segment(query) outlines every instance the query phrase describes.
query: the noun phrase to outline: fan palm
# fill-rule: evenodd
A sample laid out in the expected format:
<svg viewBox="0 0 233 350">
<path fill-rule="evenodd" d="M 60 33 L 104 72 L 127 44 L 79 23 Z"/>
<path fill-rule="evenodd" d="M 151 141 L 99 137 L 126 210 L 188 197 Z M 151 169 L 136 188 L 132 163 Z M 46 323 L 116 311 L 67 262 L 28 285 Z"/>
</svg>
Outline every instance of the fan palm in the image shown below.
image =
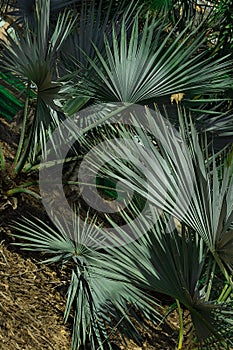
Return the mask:
<svg viewBox="0 0 233 350">
<path fill-rule="evenodd" d="M 105 38 L 108 38 L 108 43 L 111 48 L 113 47 L 113 43 L 111 34 L 114 25 L 116 32 L 116 37 L 118 40 L 122 19 L 122 10 L 119 4 L 113 15 L 112 13 L 113 5 L 111 0 L 107 10 L 103 11 L 106 4 L 101 1 L 97 8 L 95 1 L 91 1 L 89 5 L 83 1 L 76 27 L 68 37 L 61 52 L 61 58 L 68 75 L 67 74 L 68 86 L 67 95 L 68 99 L 65 104 L 64 107 L 65 112 L 71 115 L 75 113 L 89 101 L 90 97 L 86 94 L 77 96 L 76 91 L 76 85 L 78 85 L 81 77 L 86 77 L 89 69 L 90 71 L 91 65 L 90 60 L 93 60 L 96 56 L 96 47 L 100 52 L 104 52 Z M 129 5 L 125 6 L 123 13 L 125 18 L 127 18 L 126 23 L 127 27 L 130 28 L 130 23 L 137 5 L 131 2 Z"/>
<path fill-rule="evenodd" d="M 99 250 L 99 232 L 119 247 L 119 239 L 96 224 L 96 220 L 86 217 L 84 227 L 80 225 L 79 216 L 74 215 L 70 225 L 68 218 L 53 218 L 57 228 L 53 229 L 40 221 L 26 219 L 16 225 L 21 233 L 15 236 L 25 241 L 21 244 L 24 248 L 50 254 L 45 263 L 64 263 L 72 267 L 65 314 L 66 321 L 74 306 L 73 350 L 90 341 L 92 349 L 110 346 L 108 327 L 113 330 L 116 324 L 128 330 L 128 336 L 140 341 L 140 337 L 131 321 L 132 306 L 139 309 L 151 320 L 156 321 L 158 315 L 155 310 L 156 302 L 145 293 L 147 289 L 168 295 L 189 310 L 198 338 L 208 344 L 213 339 L 232 343 L 227 337 L 232 325 L 232 301 L 229 296 L 232 292 L 233 198 L 233 158 L 230 152 L 226 156 L 223 151 L 217 155 L 210 153 L 208 145 L 203 149 L 192 121 L 178 109 L 180 135 L 161 116 L 159 112 L 153 113 L 146 108 L 140 109 L 140 119 L 132 107 L 130 118 L 133 128 L 118 125 L 115 134 L 120 136 L 123 141 L 109 142 L 108 153 L 100 145 L 92 150 L 92 155 L 89 159 L 90 171 L 98 169 L 100 161 L 111 165 L 100 170 L 112 179 L 119 180 L 149 202 L 151 208 L 149 216 L 142 217 L 139 226 L 123 212 L 123 217 L 138 239 L 130 244 L 116 248 L 105 247 L 104 251 Z M 200 27 L 190 34 L 188 28 L 177 34 L 175 29 L 169 32 L 167 26 L 157 18 L 151 21 L 147 18 L 142 29 L 138 13 L 131 26 L 127 25 L 127 11 L 116 25 L 100 20 L 100 7 L 95 18 L 94 5 L 90 5 L 91 13 L 86 15 L 84 6 L 80 18 L 84 19 L 79 34 L 73 35 L 78 46 L 75 54 L 78 64 L 78 78 L 69 76 L 74 86 L 66 88 L 71 103 L 64 106 L 69 113 L 77 112 L 87 101 L 116 101 L 144 103 L 174 93 L 207 94 L 221 92 L 231 85 L 230 71 L 232 62 L 226 61 L 227 57 L 215 59 L 199 51 L 205 40 L 204 35 L 197 35 Z M 16 159 L 18 163 L 17 171 L 22 168 L 29 154 L 33 162 L 41 148 L 46 159 L 45 143 L 48 135 L 60 121 L 59 108 L 56 101 L 63 85 L 58 82 L 57 59 L 61 47 L 71 30 L 74 21 L 69 13 L 61 14 L 51 35 L 49 23 L 50 1 L 39 0 L 37 4 L 35 30 L 30 32 L 28 24 L 23 35 L 16 31 L 16 38 L 7 35 L 10 46 L 5 45 L 5 53 L 2 59 L 4 67 L 25 80 L 27 89 L 22 137 Z M 24 140 L 30 94 L 33 89 L 31 83 L 35 87 L 36 109 L 28 138 Z M 213 287 L 213 277 L 219 267 L 221 280 L 227 282 L 227 290 L 219 296 Z M 115 233 L 122 237 L 128 233 L 109 219 Z M 106 115 L 103 107 L 102 117 L 93 121 L 96 126 L 113 115 Z M 85 31 L 93 33 L 92 42 L 84 42 L 82 36 Z M 172 225 L 174 216 L 180 223 L 182 231 Z M 162 210 L 166 213 L 159 219 L 155 208 Z M 0 161 L 4 168 L 4 158 L 0 152 Z M 91 137 L 80 141 L 88 143 Z M 226 119 L 221 127 L 225 131 Z M 101 35 L 95 35 L 99 27 Z M 84 131 L 91 130 L 90 124 Z M 201 282 L 204 277 L 206 286 Z M 71 130 L 72 137 L 76 130 Z M 126 103 L 121 111 L 127 108 Z M 214 266 L 208 270 L 206 266 Z"/>
<path fill-rule="evenodd" d="M 129 31 L 126 24 L 126 17 L 124 16 L 122 22 L 120 39 L 118 42 L 116 31 L 113 26 L 112 35 L 113 48 L 108 40 L 105 36 L 105 46 L 102 52 L 93 43 L 95 50 L 96 58 L 87 57 L 92 67 L 89 74 L 85 77 L 80 76 L 80 82 L 76 87 L 76 94 L 79 95 L 89 96 L 99 101 L 111 102 L 115 101 L 126 102 L 141 102 L 180 92 L 191 92 L 194 94 L 207 94 L 222 91 L 231 85 L 231 80 L 229 76 L 231 62 L 226 61 L 227 57 L 216 60 L 206 57 L 206 52 L 199 52 L 198 50 L 205 41 L 204 33 L 197 35 L 200 27 L 197 28 L 189 34 L 188 29 L 191 23 L 179 34 L 175 36 L 175 29 L 168 33 L 166 33 L 167 28 L 164 23 L 156 18 L 150 21 L 147 19 L 142 29 L 140 28 L 138 14 L 133 21 L 132 30 Z"/>
<path fill-rule="evenodd" d="M 56 25 L 52 33 L 50 33 L 50 0 L 36 2 L 35 21 L 35 28 L 31 32 L 27 20 L 22 29 L 18 26 L 15 30 L 13 37 L 10 33 L 6 33 L 7 42 L 0 41 L 4 49 L 1 58 L 1 65 L 4 69 L 13 73 L 24 81 L 26 85 L 26 95 L 24 117 L 23 125 L 18 150 L 16 157 L 17 162 L 21 156 L 21 160 L 17 167 L 22 168 L 29 155 L 31 160 L 34 161 L 38 150 L 38 141 L 42 144 L 46 141 L 46 132 L 59 123 L 59 113 L 58 108 L 53 102 L 57 98 L 61 85 L 57 82 L 56 71 L 56 59 L 61 46 L 68 35 L 73 25 L 73 21 L 71 15 L 65 12 L 58 17 Z M 29 135 L 25 136 L 26 127 L 28 122 L 28 114 L 29 102 L 31 95 L 31 91 L 33 91 L 36 102 L 35 112 L 30 129 Z"/>
<path fill-rule="evenodd" d="M 115 258 L 111 270 L 130 277 L 133 284 L 167 294 L 177 300 L 189 310 L 199 339 L 211 348 L 214 337 L 221 342 L 225 339 L 232 346 L 231 336 L 227 337 L 226 329 L 230 332 L 232 325 L 232 299 L 227 297 L 232 294 L 233 244 L 233 208 L 232 204 L 233 184 L 233 173 L 232 150 L 226 154 L 223 150 L 217 155 L 209 154 L 208 148 L 201 148 L 198 135 L 191 120 L 179 111 L 181 135 L 177 135 L 159 113 L 151 115 L 148 109 L 143 116 L 147 117 L 142 121 L 143 112 L 140 108 L 140 114 L 131 117 L 131 121 L 134 126 L 133 131 L 123 126 L 117 128 L 120 141 L 110 140 L 108 145 L 94 147 L 88 157 L 89 171 L 100 172 L 99 164 L 106 164 L 101 170 L 103 175 L 124 183 L 130 191 L 134 190 L 149 202 L 152 207 L 152 214 L 158 208 L 171 216 L 163 220 L 154 214 L 154 225 L 151 229 L 148 218 L 140 216 L 140 222 L 132 221 L 129 216 L 123 213 L 126 222 L 136 237 L 140 237 L 137 241 L 114 250 Z M 214 297 L 213 277 L 218 273 L 221 277 L 222 283 L 226 282 L 228 286 L 226 294 L 217 290 Z M 114 229 L 115 237 L 128 234 L 113 221 L 109 219 Z M 180 221 L 182 230 L 178 231 L 173 224 L 173 216 Z M 135 138 L 135 129 L 138 135 L 139 143 L 132 142 Z M 199 281 L 205 276 L 204 287 Z M 207 259 L 210 267 L 207 272 Z M 223 318 L 225 323 L 221 328 Z M 152 142 L 156 140 L 157 146 Z M 115 238 L 115 244 L 119 240 Z"/>
<path fill-rule="evenodd" d="M 116 271 L 119 276 L 128 276 L 134 284 L 140 288 L 146 288 L 150 290 L 168 295 L 176 300 L 179 309 L 181 304 L 184 308 L 189 310 L 196 335 L 205 348 L 212 349 L 222 344 L 225 349 L 228 345 L 232 345 L 232 299 L 229 298 L 225 301 L 209 298 L 209 288 L 212 288 L 212 294 L 215 286 L 210 283 L 212 270 L 206 270 L 206 261 L 210 258 L 208 255 L 208 250 L 203 241 L 200 237 L 186 226 L 182 224 L 182 233 L 175 228 L 172 232 L 167 233 L 167 226 L 170 220 L 165 216 L 159 217 L 157 212 L 152 208 L 155 225 L 148 231 L 148 227 L 147 218 L 141 221 L 141 226 L 129 223 L 131 230 L 139 230 L 145 233 L 139 240 L 123 247 L 113 248 L 114 262 L 111 268 L 111 272 Z M 178 349 L 182 349 L 182 344 L 183 332 L 181 327 Z M 117 226 L 111 221 L 116 232 L 121 231 L 121 227 Z M 208 262 L 213 265 L 213 258 Z"/>
<path fill-rule="evenodd" d="M 147 198 L 149 202 L 171 214 L 199 234 L 215 258 L 221 268 L 223 273 L 227 274 L 225 267 L 232 270 L 232 227 L 233 215 L 232 196 L 233 192 L 232 151 L 229 155 L 228 161 L 223 164 L 217 165 L 217 157 L 208 153 L 208 149 L 203 150 L 198 141 L 198 135 L 191 121 L 190 130 L 184 122 L 188 118 L 183 118 L 180 110 L 180 120 L 181 136 L 175 134 L 173 128 L 164 121 L 159 112 L 152 114 L 147 108 L 144 121 L 140 123 L 138 115 L 132 119 L 134 125 L 138 125 L 139 135 L 142 145 L 149 148 L 139 147 L 135 148 L 135 143 L 127 141 L 134 139 L 135 134 L 123 128 L 121 135 L 123 141 L 118 148 L 115 143 L 109 142 L 108 153 L 100 147 L 92 149 L 92 154 L 89 160 L 90 169 L 98 169 L 97 159 L 107 164 L 111 159 L 111 167 L 106 170 L 109 176 L 122 181 L 133 190 Z M 159 149 L 153 145 L 150 134 L 154 136 L 159 145 Z M 137 166 L 145 177 L 140 177 L 136 170 Z M 218 159 L 223 159 L 224 153 L 219 153 Z M 149 136 L 145 129 L 145 125 L 149 131 Z M 142 111 L 139 117 L 142 121 Z M 135 164 L 134 169 L 129 164 Z M 124 158 L 128 163 L 123 162 Z M 221 172 L 221 178 L 218 177 Z"/>
<path fill-rule="evenodd" d="M 63 221 L 54 216 L 54 222 L 56 222 L 57 229 L 53 229 L 48 225 L 37 219 L 30 220 L 26 218 L 15 224 L 15 228 L 20 232 L 14 236 L 24 241 L 23 242 L 14 244 L 19 245 L 24 249 L 42 252 L 50 255 L 43 263 L 53 263 L 66 265 L 70 266 L 71 270 L 70 282 L 67 292 L 67 302 L 64 317 L 66 322 L 72 310 L 74 310 L 72 349 L 74 350 L 83 346 L 91 345 L 91 349 L 102 349 L 111 348 L 111 333 L 117 328 L 123 330 L 129 338 L 133 338 L 140 343 L 140 335 L 130 317 L 130 315 L 135 316 L 134 311 L 135 308 L 142 311 L 146 316 L 155 322 L 160 319 L 160 313 L 154 308 L 160 309 L 155 300 L 143 293 L 125 277 L 118 278 L 116 274 L 111 272 L 111 262 L 114 258 L 110 253 L 99 250 L 98 238 L 100 230 L 104 236 L 104 230 L 98 226 L 95 218 L 90 219 L 88 213 L 83 224 L 80 218 L 79 210 L 75 211 L 71 223 L 67 218 Z M 101 275 L 103 271 L 107 272 Z"/>
<path fill-rule="evenodd" d="M 222 151 L 216 155 L 209 151 L 209 147 L 195 129 L 190 116 L 178 108 L 180 134 L 161 115 L 159 111 L 155 113 L 147 108 L 130 105 L 130 117 L 126 126 L 119 123 L 115 125 L 117 118 L 113 120 L 109 130 L 102 127 L 104 143 L 99 143 L 91 137 L 81 138 L 81 142 L 91 150 L 85 158 L 89 172 L 111 178 L 124 184 L 129 193 L 134 191 L 150 204 L 152 214 L 138 213 L 140 217 L 139 221 L 132 221 L 132 217 L 123 212 L 123 218 L 130 229 L 129 232 L 109 219 L 112 229 L 107 237 L 117 248 L 106 248 L 106 252 L 112 256 L 110 265 L 105 266 L 103 277 L 110 272 L 112 280 L 121 281 L 127 277 L 132 285 L 143 290 L 147 289 L 166 294 L 175 299 L 179 309 L 181 304 L 189 311 L 199 340 L 209 346 L 213 346 L 213 341 L 232 343 L 227 334 L 232 325 L 232 299 L 228 296 L 232 294 L 233 244 L 233 208 L 232 204 L 233 184 L 233 163 L 232 150 Z M 220 290 L 214 286 L 213 278 L 216 274 L 227 287 Z M 156 207 L 171 216 L 163 215 L 163 220 L 157 217 Z M 102 120 L 111 114 L 107 107 L 102 109 Z M 179 221 L 182 228 L 181 232 L 173 224 L 173 216 Z M 132 234 L 138 239 L 134 242 L 120 247 L 122 242 L 132 242 Z M 101 274 L 101 270 L 97 268 L 96 272 Z"/>
</svg>

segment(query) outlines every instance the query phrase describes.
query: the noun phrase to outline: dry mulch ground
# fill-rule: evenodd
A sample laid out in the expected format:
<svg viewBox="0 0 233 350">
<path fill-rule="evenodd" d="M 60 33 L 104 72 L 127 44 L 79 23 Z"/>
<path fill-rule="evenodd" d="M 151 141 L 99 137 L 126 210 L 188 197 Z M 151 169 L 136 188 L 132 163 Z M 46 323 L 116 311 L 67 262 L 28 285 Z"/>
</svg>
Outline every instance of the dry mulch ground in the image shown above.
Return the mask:
<svg viewBox="0 0 233 350">
<path fill-rule="evenodd" d="M 70 330 L 64 323 L 62 317 L 65 305 L 65 301 L 58 292 L 55 291 L 54 285 L 59 283 L 55 273 L 46 267 L 39 267 L 28 258 L 24 258 L 16 252 L 8 250 L 3 241 L 0 246 L 0 345 L 0 349 L 10 349 L 28 350 L 34 349 L 56 349 L 62 350 L 69 349 L 70 337 Z"/>
</svg>

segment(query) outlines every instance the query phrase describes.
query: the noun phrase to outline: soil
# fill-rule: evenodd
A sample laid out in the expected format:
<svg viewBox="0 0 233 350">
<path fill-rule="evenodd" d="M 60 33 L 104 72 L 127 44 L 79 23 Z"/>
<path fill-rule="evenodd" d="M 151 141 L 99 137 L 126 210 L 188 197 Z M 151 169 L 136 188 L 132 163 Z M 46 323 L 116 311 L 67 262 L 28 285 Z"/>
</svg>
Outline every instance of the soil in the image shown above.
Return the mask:
<svg viewBox="0 0 233 350">
<path fill-rule="evenodd" d="M 38 263 L 43 259 L 39 253 L 23 251 L 13 245 L 14 241 L 11 224 L 22 216 L 37 216 L 47 223 L 48 219 L 39 202 L 24 194 L 18 194 L 7 200 L 0 191 L 0 350 L 41 350 L 45 349 L 64 350 L 70 349 L 72 326 L 72 318 L 64 325 L 63 314 L 65 309 L 67 285 L 69 278 L 65 271 L 56 266 L 46 266 Z M 141 348 L 130 340 L 126 343 L 117 340 L 114 345 L 114 349 L 137 350 L 176 349 L 179 324 L 177 314 L 173 313 L 169 317 L 168 321 L 158 326 L 148 325 L 148 329 L 142 331 L 144 340 Z M 17 141 L 17 136 L 15 132 L 15 124 L 9 124 L 0 119 L 0 144 L 3 148 L 6 155 L 7 163 L 12 161 Z M 0 185 L 6 179 L 0 178 Z M 166 306 L 167 300 L 163 300 Z"/>
</svg>

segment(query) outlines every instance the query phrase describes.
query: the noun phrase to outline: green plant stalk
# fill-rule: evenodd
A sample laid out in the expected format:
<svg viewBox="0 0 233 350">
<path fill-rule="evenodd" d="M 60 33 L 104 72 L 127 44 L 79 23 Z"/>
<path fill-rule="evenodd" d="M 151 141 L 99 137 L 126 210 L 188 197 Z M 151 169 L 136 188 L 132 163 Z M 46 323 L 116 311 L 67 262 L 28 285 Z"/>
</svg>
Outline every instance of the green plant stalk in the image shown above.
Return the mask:
<svg viewBox="0 0 233 350">
<path fill-rule="evenodd" d="M 5 169 L 5 160 L 3 152 L 1 146 L 0 149 L 0 170 L 4 171 Z"/>
<path fill-rule="evenodd" d="M 227 271 L 224 266 L 224 265 L 218 255 L 215 251 L 212 251 L 212 253 L 216 262 L 218 265 L 224 276 L 230 285 L 233 291 L 233 283 L 231 275 L 230 277 Z"/>
<path fill-rule="evenodd" d="M 18 161 L 22 152 L 23 145 L 25 136 L 26 126 L 27 119 L 28 107 L 30 95 L 30 86 L 31 82 L 29 82 L 27 83 L 26 98 L 24 107 L 24 111 L 22 127 L 21 131 L 20 138 L 16 154 L 15 158 L 13 163 L 16 164 Z"/>
<path fill-rule="evenodd" d="M 29 135 L 27 140 L 27 144 L 26 144 L 24 152 L 20 158 L 18 163 L 15 167 L 15 173 L 18 174 L 22 171 L 27 161 L 30 149 L 30 142 L 33 136 L 34 130 L 34 128 L 33 128 L 37 112 L 38 106 L 38 96 L 37 94 L 36 110 L 34 114 L 32 126 L 31 126 Z"/>
<path fill-rule="evenodd" d="M 228 296 L 231 294 L 232 290 L 232 286 L 227 283 L 227 285 L 226 283 L 218 299 L 218 302 L 222 302 L 227 300 Z"/>
<path fill-rule="evenodd" d="M 19 159 L 18 163 L 15 167 L 15 174 L 19 174 L 23 169 L 27 160 L 30 148 L 30 142 L 33 135 L 33 129 L 34 123 L 36 116 L 38 108 L 38 99 L 39 97 L 37 92 L 36 105 L 36 109 L 34 114 L 32 126 L 31 125 L 30 131 L 27 142 L 24 152 Z M 27 113 L 26 112 L 25 119 L 25 123 L 26 121 Z M 28 98 L 28 103 L 29 101 L 29 93 L 27 96 Z M 29 84 L 29 88 L 30 90 L 30 86 Z"/>
<path fill-rule="evenodd" d="M 49 168 L 55 165 L 60 164 L 66 163 L 74 161 L 82 160 L 83 158 L 83 156 L 77 156 L 73 157 L 70 157 L 65 159 L 50 161 L 37 164 L 33 165 L 30 163 L 26 164 L 23 170 L 26 173 L 30 171 L 40 170 L 41 169 L 45 168 Z"/>
<path fill-rule="evenodd" d="M 23 172 L 26 173 L 30 171 L 31 170 L 35 170 L 31 168 L 33 168 L 33 165 L 30 163 L 29 163 L 25 165 L 23 169 Z M 40 167 L 40 164 L 39 164 L 35 166 L 38 166 L 37 171 Z"/>
<path fill-rule="evenodd" d="M 41 200 L 41 196 L 39 195 L 35 192 L 23 187 L 20 187 L 12 189 L 6 192 L 7 196 L 12 196 L 17 193 L 25 193 L 30 195 L 34 197 L 35 199 L 40 200 Z"/>
<path fill-rule="evenodd" d="M 180 303 L 178 299 L 176 299 L 177 309 L 178 307 L 179 323 L 180 327 L 179 332 L 179 337 L 177 349 L 178 350 L 182 349 L 183 341 L 183 318 L 182 309 L 180 305 Z"/>
<path fill-rule="evenodd" d="M 211 270 L 211 271 L 209 280 L 207 290 L 205 299 L 206 299 L 207 302 L 209 300 L 212 287 L 214 275 L 216 266 L 216 261 L 215 259 Z"/>
<path fill-rule="evenodd" d="M 18 175 L 22 170 L 26 162 L 29 150 L 28 143 L 24 152 L 20 158 L 18 163 L 15 167 L 14 172 Z M 30 134 L 29 138 L 30 140 L 30 136 L 31 136 Z"/>
<path fill-rule="evenodd" d="M 169 308 L 166 312 L 158 325 L 160 326 L 165 320 L 169 315 L 169 314 L 175 310 L 177 306 L 177 303 L 175 302 L 170 306 L 169 307 Z"/>
<path fill-rule="evenodd" d="M 33 182 L 28 182 L 21 184 L 20 188 L 26 188 L 31 186 L 35 186 L 39 184 L 39 181 L 35 181 Z"/>
</svg>

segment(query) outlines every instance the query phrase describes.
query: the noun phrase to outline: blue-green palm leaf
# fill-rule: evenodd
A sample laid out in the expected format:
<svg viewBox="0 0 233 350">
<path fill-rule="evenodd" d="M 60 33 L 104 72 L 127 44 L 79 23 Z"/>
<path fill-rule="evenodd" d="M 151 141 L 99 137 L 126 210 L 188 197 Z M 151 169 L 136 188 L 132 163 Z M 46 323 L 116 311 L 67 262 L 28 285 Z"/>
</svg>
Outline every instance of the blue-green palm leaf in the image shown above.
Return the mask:
<svg viewBox="0 0 233 350">
<path fill-rule="evenodd" d="M 137 192 L 149 201 L 153 205 L 162 209 L 186 224 L 201 236 L 207 246 L 217 259 L 221 255 L 221 260 L 227 264 L 228 268 L 232 269 L 232 242 L 233 202 L 232 198 L 233 188 L 232 156 L 230 152 L 227 162 L 219 167 L 216 163 L 218 159 L 222 159 L 224 154 L 207 158 L 208 149 L 203 150 L 198 140 L 198 135 L 191 121 L 191 128 L 184 123 L 188 120 L 179 110 L 181 134 L 178 134 L 164 119 L 159 112 L 153 113 L 145 108 L 145 113 L 141 110 L 136 112 L 132 118 L 133 125 L 138 125 L 139 138 L 143 147 L 138 147 L 131 141 L 135 139 L 135 133 L 122 127 L 122 131 L 119 135 L 122 141 L 121 143 L 109 143 L 108 152 L 100 147 L 95 149 L 90 159 L 90 171 L 98 168 L 97 160 L 101 159 L 106 165 L 111 159 L 111 167 L 105 169 L 107 175 L 119 181 L 123 181 L 128 188 Z M 159 148 L 154 145 L 151 135 L 155 138 Z M 140 176 L 136 169 L 138 168 L 145 177 Z M 224 245 L 224 255 L 219 254 Z M 227 262 L 224 256 L 228 255 Z"/>
<path fill-rule="evenodd" d="M 125 18 L 123 19 L 121 27 L 121 35 L 120 40 L 118 40 L 115 29 L 112 30 L 112 37 L 113 47 L 109 44 L 109 39 L 105 38 L 105 47 L 102 52 L 94 45 L 96 53 L 96 58 L 92 59 L 87 57 L 92 67 L 91 73 L 77 86 L 77 94 L 89 95 L 98 100 L 103 101 L 139 102 L 162 96 L 180 92 L 205 93 L 217 92 L 222 91 L 231 85 L 231 80 L 229 76 L 231 63 L 226 61 L 226 57 L 218 60 L 214 60 L 206 57 L 203 53 L 198 53 L 198 48 L 204 43 L 203 34 L 197 35 L 198 28 L 188 35 L 188 28 L 175 37 L 175 30 L 165 35 L 166 26 L 157 19 L 150 21 L 147 19 L 142 30 L 139 27 L 139 19 L 136 15 L 133 24 L 132 30 L 128 31 Z"/>
<path fill-rule="evenodd" d="M 115 10 L 114 15 L 111 14 L 113 6 L 111 1 L 107 9 L 103 16 L 103 9 L 105 4 L 101 1 L 99 2 L 98 7 L 95 1 L 91 1 L 90 4 L 83 1 L 78 20 L 74 29 L 65 42 L 61 54 L 62 61 L 66 70 L 69 88 L 67 90 L 67 100 L 64 107 L 65 111 L 69 114 L 73 114 L 78 111 L 83 104 L 87 103 L 90 98 L 90 94 L 89 93 L 78 95 L 76 86 L 79 85 L 80 80 L 85 76 L 88 80 L 90 70 L 92 66 L 90 60 L 94 60 L 96 56 L 96 49 L 104 54 L 105 40 L 107 37 L 109 47 L 113 48 L 113 39 L 111 34 L 114 26 L 115 30 L 115 39 L 118 39 L 123 16 L 120 5 Z M 125 6 L 124 15 L 127 27 L 130 27 L 130 22 L 135 12 L 136 3 L 131 2 L 129 5 Z M 73 99 L 69 99 L 71 95 Z"/>
<path fill-rule="evenodd" d="M 38 92 L 39 93 L 47 90 L 48 94 L 52 88 L 54 96 L 59 89 L 57 85 L 57 91 L 54 89 L 56 85 L 53 80 L 55 77 L 55 68 L 57 55 L 64 41 L 72 28 L 73 22 L 69 14 L 65 13 L 58 16 L 57 24 L 52 34 L 49 33 L 50 27 L 49 18 L 50 20 L 50 12 L 49 8 L 50 0 L 43 1 L 38 1 L 35 13 L 36 25 L 34 31 L 31 31 L 26 22 L 23 31 L 19 29 L 15 31 L 14 36 L 8 33 L 6 35 L 10 45 L 3 42 L 2 43 L 5 49 L 1 58 L 1 65 L 26 81 L 29 81 L 35 84 Z"/>
<path fill-rule="evenodd" d="M 199 340 L 208 346 L 209 340 L 212 344 L 224 341 L 232 345 L 231 337 L 227 334 L 232 330 L 232 299 L 225 302 L 219 302 L 216 300 L 206 301 L 207 284 L 203 286 L 200 282 L 203 277 L 206 273 L 205 263 L 208 256 L 208 251 L 202 239 L 188 229 L 183 226 L 184 230 L 180 232 L 175 229 L 170 233 L 166 232 L 169 224 L 165 216 L 160 217 L 155 211 L 153 215 L 155 224 L 148 232 L 148 219 L 145 217 L 140 226 L 133 223 L 129 223 L 131 230 L 144 232 L 140 239 L 125 246 L 114 249 L 113 247 L 114 262 L 111 270 L 116 272 L 116 274 L 128 276 L 134 284 L 142 288 L 147 289 L 168 295 L 178 301 L 189 310 L 195 330 Z M 121 228 L 111 221 L 116 232 L 121 232 Z M 124 214 L 124 217 L 129 220 L 128 216 Z"/>
<path fill-rule="evenodd" d="M 1 56 L 1 65 L 6 70 L 14 74 L 24 81 L 28 87 L 25 105 L 24 121 L 25 127 L 30 123 L 29 111 L 29 107 L 33 107 L 27 101 L 33 96 L 36 103 L 34 116 L 32 122 L 29 136 L 25 132 L 23 164 L 29 155 L 31 161 L 35 161 L 37 152 L 46 141 L 46 133 L 59 123 L 59 113 L 55 112 L 51 116 L 51 110 L 59 110 L 54 100 L 59 99 L 59 93 L 61 85 L 56 74 L 56 68 L 58 53 L 64 41 L 70 32 L 73 25 L 73 21 L 71 15 L 66 12 L 58 16 L 56 25 L 52 32 L 50 30 L 50 0 L 36 2 L 36 7 L 34 12 L 35 20 L 35 27 L 31 31 L 27 21 L 21 30 L 20 26 L 15 28 L 14 35 L 7 33 L 6 38 L 9 43 L 2 41 L 4 49 Z M 36 150 L 36 144 L 35 140 L 40 143 Z"/>
<path fill-rule="evenodd" d="M 47 224 L 38 219 L 29 220 L 25 219 L 14 224 L 18 232 L 14 236 L 24 242 L 14 244 L 21 246 L 24 249 L 49 254 L 49 258 L 43 261 L 43 263 L 52 263 L 67 264 L 68 262 L 72 269 L 69 286 L 67 292 L 67 301 L 64 316 L 66 322 L 72 310 L 74 309 L 74 315 L 72 345 L 72 349 L 75 350 L 90 343 L 91 349 L 95 350 L 97 348 L 102 349 L 111 348 L 111 336 L 117 328 L 122 329 L 127 337 L 132 338 L 139 343 L 141 339 L 140 335 L 131 319 L 130 315 L 134 315 L 134 309 L 140 310 L 145 315 L 154 322 L 161 318 L 160 314 L 156 311 L 155 307 L 160 308 L 154 299 L 143 293 L 138 288 L 131 284 L 129 279 L 124 276 L 117 276 L 116 273 L 111 271 L 112 260 L 114 259 L 111 252 L 100 252 L 99 248 L 98 235 L 101 228 L 97 226 L 97 222 L 95 218 L 91 218 L 87 215 L 83 225 L 80 216 L 74 213 L 71 226 L 66 217 L 65 219 L 54 217 L 54 222 L 58 228 L 53 229 Z"/>
</svg>

